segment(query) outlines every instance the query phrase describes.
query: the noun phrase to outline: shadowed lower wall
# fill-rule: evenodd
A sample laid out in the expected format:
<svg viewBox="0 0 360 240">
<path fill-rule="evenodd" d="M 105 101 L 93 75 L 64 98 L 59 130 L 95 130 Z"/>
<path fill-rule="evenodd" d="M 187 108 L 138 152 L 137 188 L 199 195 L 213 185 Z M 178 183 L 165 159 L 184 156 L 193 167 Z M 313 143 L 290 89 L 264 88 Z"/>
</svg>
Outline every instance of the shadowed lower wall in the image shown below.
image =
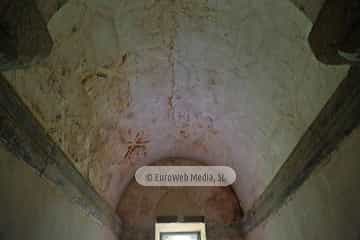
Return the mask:
<svg viewBox="0 0 360 240">
<path fill-rule="evenodd" d="M 249 236 L 249 240 L 263 239 L 270 240 L 274 239 L 279 240 L 291 239 L 296 240 L 304 239 L 311 240 L 319 239 L 336 240 L 341 239 L 358 240 L 360 236 L 359 224 L 360 212 L 359 206 L 360 198 L 359 186 L 360 178 L 360 163 L 359 159 L 360 153 L 360 128 L 356 128 L 351 135 L 347 137 L 335 152 L 331 154 L 330 158 L 332 158 L 328 165 L 321 168 L 306 182 L 286 205 L 276 214 L 268 219 L 268 222 L 259 227 Z"/>
<path fill-rule="evenodd" d="M 88 215 L 76 205 L 72 203 L 64 196 L 62 192 L 57 191 L 55 187 L 39 176 L 28 166 L 24 162 L 17 159 L 0 144 L 0 211 L 1 215 L 0 222 L 0 240 L 17 240 L 21 239 L 34 240 L 43 240 L 47 239 L 58 240 L 76 240 L 80 239 L 95 240 L 112 240 L 116 239 L 107 229 L 94 220 L 94 218 Z"/>
</svg>

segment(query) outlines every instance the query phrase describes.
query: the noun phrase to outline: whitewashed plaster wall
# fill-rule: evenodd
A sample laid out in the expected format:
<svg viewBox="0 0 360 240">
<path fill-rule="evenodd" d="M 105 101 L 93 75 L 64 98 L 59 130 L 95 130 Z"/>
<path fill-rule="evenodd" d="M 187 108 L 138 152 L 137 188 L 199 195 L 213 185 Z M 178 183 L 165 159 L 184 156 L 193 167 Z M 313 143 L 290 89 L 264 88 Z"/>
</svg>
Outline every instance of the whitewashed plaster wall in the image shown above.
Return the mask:
<svg viewBox="0 0 360 240">
<path fill-rule="evenodd" d="M 45 240 L 49 239 L 56 240 L 77 240 L 81 239 L 94 240 L 114 240 L 118 239 L 107 227 L 102 225 L 94 218 L 81 209 L 79 205 L 75 204 L 53 185 L 40 176 L 37 172 L 23 161 L 18 159 L 11 153 L 7 151 L 4 145 L 0 144 L 0 210 L 1 214 L 0 223 L 0 240 L 17 240 L 21 239 L 34 240 Z"/>
<path fill-rule="evenodd" d="M 306 240 L 324 239 L 333 240 L 344 239 L 355 240 L 359 239 L 360 235 L 359 221 L 360 213 L 358 204 L 360 200 L 359 186 L 360 176 L 360 163 L 359 159 L 360 153 L 360 128 L 358 128 L 339 146 L 338 150 L 330 156 L 330 163 L 323 168 L 319 169 L 315 175 L 309 179 L 283 208 L 275 215 L 269 218 L 267 222 L 250 234 L 248 240 L 262 239 L 271 240 L 271 239 L 282 240 L 288 239 L 299 240 L 308 239 Z"/>
<path fill-rule="evenodd" d="M 87 0 L 71 0 L 50 20 L 49 29 L 56 43 L 50 58 L 41 64 L 30 69 L 6 73 L 10 81 L 48 131 L 70 157 L 79 170 L 111 204 L 115 207 L 122 192 L 138 167 L 166 157 L 179 157 L 202 160 L 212 164 L 232 165 L 238 175 L 234 188 L 244 208 L 248 208 L 252 202 L 263 190 L 346 73 L 348 67 L 326 67 L 315 60 L 307 44 L 307 36 L 312 24 L 291 2 L 280 0 L 197 0 Z"/>
</svg>

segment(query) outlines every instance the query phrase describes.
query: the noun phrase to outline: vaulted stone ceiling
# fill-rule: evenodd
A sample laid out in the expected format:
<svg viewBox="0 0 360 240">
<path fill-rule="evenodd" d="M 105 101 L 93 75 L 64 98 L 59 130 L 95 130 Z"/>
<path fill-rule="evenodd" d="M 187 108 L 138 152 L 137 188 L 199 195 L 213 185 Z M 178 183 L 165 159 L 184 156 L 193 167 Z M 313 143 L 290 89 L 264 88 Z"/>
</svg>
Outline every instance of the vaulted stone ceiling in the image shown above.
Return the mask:
<svg viewBox="0 0 360 240">
<path fill-rule="evenodd" d="M 233 187 L 245 209 L 249 207 L 253 200 L 259 195 L 288 155 L 300 137 L 345 75 L 347 67 L 328 67 L 321 64 L 314 58 L 307 43 L 307 34 L 311 27 L 311 21 L 289 1 L 251 0 L 196 1 L 188 0 L 138 0 L 108 1 L 94 0 L 88 1 L 74 0 L 69 2 L 49 21 L 48 28 L 55 42 L 50 58 L 29 69 L 7 72 L 7 77 L 54 139 L 70 157 L 79 170 L 114 208 L 137 167 L 171 157 L 199 160 L 212 164 L 230 165 L 236 170 L 238 177 Z"/>
</svg>

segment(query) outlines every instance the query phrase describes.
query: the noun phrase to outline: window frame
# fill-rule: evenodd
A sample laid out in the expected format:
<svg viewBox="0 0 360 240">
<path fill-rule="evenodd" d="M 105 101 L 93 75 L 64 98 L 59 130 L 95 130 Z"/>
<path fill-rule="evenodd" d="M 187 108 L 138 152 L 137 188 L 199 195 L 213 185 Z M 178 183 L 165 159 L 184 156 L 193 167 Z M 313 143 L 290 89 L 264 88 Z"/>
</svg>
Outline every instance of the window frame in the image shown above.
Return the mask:
<svg viewBox="0 0 360 240">
<path fill-rule="evenodd" d="M 200 239 L 198 240 L 206 240 L 206 228 L 205 223 L 197 222 L 192 222 L 180 223 L 176 222 L 174 223 L 156 223 L 155 226 L 155 240 L 160 240 L 161 233 L 191 233 L 198 232 L 200 237 Z"/>
</svg>

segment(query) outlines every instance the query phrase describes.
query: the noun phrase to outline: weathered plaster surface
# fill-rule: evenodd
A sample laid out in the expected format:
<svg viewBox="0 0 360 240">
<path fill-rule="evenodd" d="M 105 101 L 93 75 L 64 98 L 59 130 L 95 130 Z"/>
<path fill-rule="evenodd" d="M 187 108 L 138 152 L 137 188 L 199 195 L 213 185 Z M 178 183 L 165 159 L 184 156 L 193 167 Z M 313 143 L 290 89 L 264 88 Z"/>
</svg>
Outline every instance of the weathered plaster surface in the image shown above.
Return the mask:
<svg viewBox="0 0 360 240">
<path fill-rule="evenodd" d="M 306 40 L 312 23 L 289 1 L 251 0 L 196 1 L 184 0 L 88 1 L 74 0 L 66 4 L 49 22 L 49 28 L 56 44 L 49 59 L 44 63 L 31 69 L 7 73 L 8 78 L 52 136 L 72 159 L 79 170 L 114 207 L 137 167 L 163 158 L 175 156 L 202 160 L 212 164 L 222 164 L 231 166 L 237 171 L 238 177 L 234 188 L 244 208 L 248 208 L 252 202 L 262 191 L 346 73 L 347 67 L 330 68 L 318 63 L 312 55 Z"/>
<path fill-rule="evenodd" d="M 358 222 L 360 215 L 358 204 L 360 200 L 359 187 L 360 173 L 360 164 L 359 160 L 360 152 L 360 130 L 358 127 L 339 147 L 339 149 L 330 156 L 330 163 L 319 171 L 300 189 L 289 203 L 281 209 L 278 214 L 268 219 L 267 223 L 257 229 L 249 236 L 248 240 L 257 239 L 274 239 L 279 240 L 292 239 L 297 240 L 307 239 L 311 240 L 320 239 L 327 239 L 331 240 L 344 239 L 354 240 L 359 239 L 360 233 Z"/>
</svg>

